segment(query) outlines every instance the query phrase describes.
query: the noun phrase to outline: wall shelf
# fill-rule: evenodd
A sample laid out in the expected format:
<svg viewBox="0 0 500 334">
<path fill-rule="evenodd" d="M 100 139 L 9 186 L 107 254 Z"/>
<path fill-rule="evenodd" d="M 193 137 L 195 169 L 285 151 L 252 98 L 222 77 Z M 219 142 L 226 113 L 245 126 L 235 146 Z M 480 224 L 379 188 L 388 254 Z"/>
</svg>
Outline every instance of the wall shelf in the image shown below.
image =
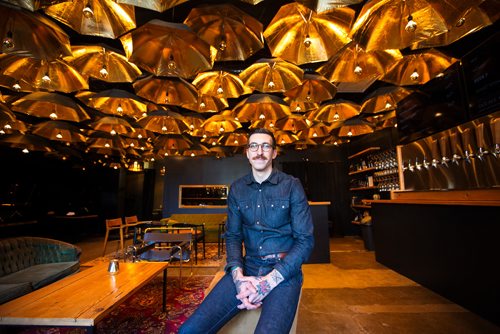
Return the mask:
<svg viewBox="0 0 500 334">
<path fill-rule="evenodd" d="M 348 156 L 348 159 L 353 159 L 355 158 L 371 152 L 380 150 L 380 147 L 370 147 L 366 149 L 365 149 L 350 156 Z"/>
</svg>

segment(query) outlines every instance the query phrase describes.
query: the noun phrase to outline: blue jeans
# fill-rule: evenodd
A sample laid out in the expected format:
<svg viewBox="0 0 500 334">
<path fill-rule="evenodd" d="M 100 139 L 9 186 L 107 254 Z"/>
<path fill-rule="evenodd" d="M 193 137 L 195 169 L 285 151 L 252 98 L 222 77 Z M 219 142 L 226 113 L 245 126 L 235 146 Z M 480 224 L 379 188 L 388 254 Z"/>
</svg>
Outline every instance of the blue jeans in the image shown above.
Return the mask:
<svg viewBox="0 0 500 334">
<path fill-rule="evenodd" d="M 203 334 L 216 333 L 231 319 L 240 312 L 252 312 L 252 310 L 241 310 L 236 307 L 242 303 L 235 297 L 237 292 L 231 276 L 226 273 L 204 300 L 193 314 L 179 329 L 179 334 Z M 301 273 L 281 283 L 275 288 L 270 293 L 263 301 L 261 313 L 255 332 L 258 333 L 288 334 L 292 325 L 298 304 L 303 278 Z M 275 263 L 282 260 L 278 259 L 269 259 L 263 260 L 256 257 L 245 257 L 244 275 L 249 276 L 262 276 L 267 274 L 272 270 Z"/>
</svg>

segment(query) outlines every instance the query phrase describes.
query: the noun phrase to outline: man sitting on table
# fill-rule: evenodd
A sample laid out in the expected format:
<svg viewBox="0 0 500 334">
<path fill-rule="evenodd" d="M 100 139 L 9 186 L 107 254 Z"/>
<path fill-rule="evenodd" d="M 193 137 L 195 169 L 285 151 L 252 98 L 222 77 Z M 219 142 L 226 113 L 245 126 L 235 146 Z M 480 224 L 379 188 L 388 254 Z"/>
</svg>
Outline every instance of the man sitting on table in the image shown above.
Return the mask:
<svg viewBox="0 0 500 334">
<path fill-rule="evenodd" d="M 251 167 L 251 173 L 237 180 L 231 185 L 228 200 L 228 214 L 225 233 L 227 254 L 226 274 L 217 284 L 190 318 L 181 327 L 179 333 L 215 333 L 238 313 L 244 310 L 252 310 L 263 307 L 255 332 L 270 334 L 289 333 L 297 309 L 303 279 L 301 266 L 308 258 L 314 245 L 312 218 L 306 196 L 299 180 L 278 170 L 273 168 L 272 164 L 277 155 L 275 139 L 273 133 L 265 129 L 255 129 L 249 136 L 246 154 Z M 243 256 L 242 245 L 246 249 Z"/>
</svg>

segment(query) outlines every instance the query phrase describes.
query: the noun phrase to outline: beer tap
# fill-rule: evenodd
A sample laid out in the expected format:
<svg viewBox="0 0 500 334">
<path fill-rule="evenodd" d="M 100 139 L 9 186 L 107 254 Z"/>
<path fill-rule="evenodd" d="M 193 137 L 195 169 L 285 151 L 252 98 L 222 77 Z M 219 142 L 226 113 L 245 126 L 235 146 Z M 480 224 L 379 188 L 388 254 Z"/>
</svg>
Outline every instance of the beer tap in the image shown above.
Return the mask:
<svg viewBox="0 0 500 334">
<path fill-rule="evenodd" d="M 416 166 L 412 165 L 411 160 L 410 158 L 408 161 L 408 170 L 411 170 L 409 171 L 414 172 L 415 168 L 415 167 Z"/>
<path fill-rule="evenodd" d="M 471 163 L 471 159 L 475 157 L 474 153 L 473 152 L 471 144 L 472 138 L 472 134 L 470 129 L 466 128 L 462 133 L 463 142 L 464 150 L 464 160 L 469 163 Z"/>
<path fill-rule="evenodd" d="M 452 162 L 458 165 L 459 165 L 459 163 L 462 158 L 458 153 L 458 141 L 459 139 L 456 132 L 454 132 L 450 134 L 450 137 L 453 154 L 452 157 Z"/>
<path fill-rule="evenodd" d="M 493 139 L 494 147 L 494 148 L 492 153 L 495 158 L 498 158 L 500 155 L 500 118 L 493 118 L 490 122 L 491 131 Z"/>
<path fill-rule="evenodd" d="M 449 150 L 449 146 L 448 137 L 444 136 L 440 138 L 439 139 L 439 144 L 442 157 L 441 158 L 441 164 L 445 166 L 446 167 L 448 167 L 448 163 L 450 160 L 450 158 L 448 158 Z"/>
<path fill-rule="evenodd" d="M 431 152 L 432 156 L 431 165 L 435 168 L 437 168 L 439 164 L 438 156 L 439 158 L 438 149 L 438 144 L 437 140 L 432 139 L 431 142 Z"/>
<path fill-rule="evenodd" d="M 419 172 L 422 168 L 422 163 L 421 165 L 418 161 L 418 158 L 415 158 L 415 167 Z M 425 161 L 425 158 L 424 159 Z"/>
<path fill-rule="evenodd" d="M 427 161 L 425 156 L 424 155 L 422 166 L 426 169 L 428 169 L 431 164 Z"/>
<path fill-rule="evenodd" d="M 486 149 L 484 131 L 484 125 L 485 124 L 481 123 L 476 125 L 475 130 L 476 128 L 476 134 L 478 149 L 477 157 L 482 161 L 483 161 L 485 155 L 487 155 L 491 153 Z"/>
</svg>

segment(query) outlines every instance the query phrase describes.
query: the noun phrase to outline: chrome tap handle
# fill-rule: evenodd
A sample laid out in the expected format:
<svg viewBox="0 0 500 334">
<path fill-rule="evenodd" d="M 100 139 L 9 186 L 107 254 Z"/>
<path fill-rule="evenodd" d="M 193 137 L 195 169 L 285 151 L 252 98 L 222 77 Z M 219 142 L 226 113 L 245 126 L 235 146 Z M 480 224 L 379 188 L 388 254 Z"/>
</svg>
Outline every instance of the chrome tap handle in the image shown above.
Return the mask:
<svg viewBox="0 0 500 334">
<path fill-rule="evenodd" d="M 492 154 L 493 154 L 495 158 L 499 158 L 498 157 L 500 154 L 500 144 L 495 144 L 494 150 Z"/>
<path fill-rule="evenodd" d="M 414 172 L 415 168 L 415 166 L 411 164 L 411 159 L 409 159 L 408 162 L 408 169 L 412 172 Z"/>
<path fill-rule="evenodd" d="M 418 161 L 418 158 L 415 158 L 415 165 L 416 169 L 420 171 L 422 168 L 422 163 L 421 165 Z"/>
<path fill-rule="evenodd" d="M 427 161 L 425 157 L 423 158 L 423 162 L 422 164 L 425 169 L 428 169 L 430 165 L 431 164 Z"/>
<path fill-rule="evenodd" d="M 456 154 L 453 154 L 452 158 L 452 162 L 458 165 L 460 160 L 462 159 L 462 157 L 455 153 Z"/>
</svg>

